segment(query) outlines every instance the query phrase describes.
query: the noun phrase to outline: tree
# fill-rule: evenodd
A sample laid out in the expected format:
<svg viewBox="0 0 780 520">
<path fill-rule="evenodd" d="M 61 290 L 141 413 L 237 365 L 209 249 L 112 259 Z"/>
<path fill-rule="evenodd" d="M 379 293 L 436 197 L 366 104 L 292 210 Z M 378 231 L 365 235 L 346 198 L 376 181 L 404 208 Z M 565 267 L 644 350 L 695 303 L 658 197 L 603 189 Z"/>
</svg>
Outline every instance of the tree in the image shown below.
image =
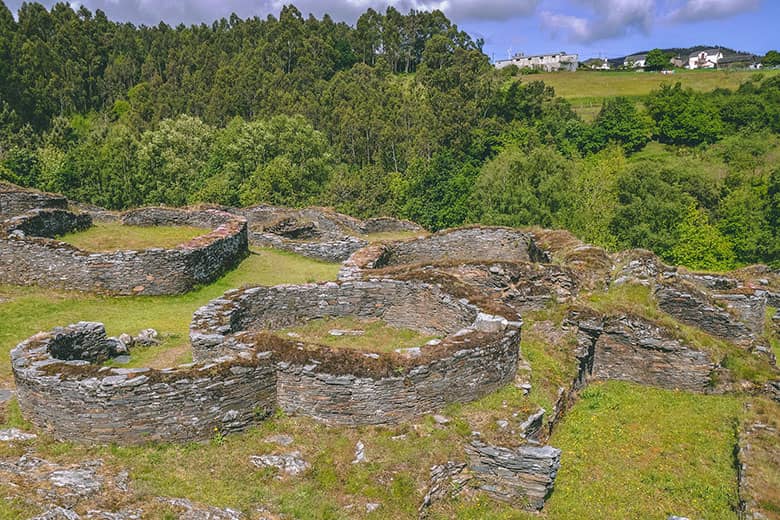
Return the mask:
<svg viewBox="0 0 780 520">
<path fill-rule="evenodd" d="M 695 199 L 679 187 L 667 181 L 655 165 L 649 162 L 635 165 L 622 174 L 617 181 L 618 206 L 609 227 L 621 248 L 645 248 L 650 249 L 662 256 L 667 257 L 670 250 L 678 241 L 678 225 L 686 215 L 690 206 L 696 203 Z"/>
<path fill-rule="evenodd" d="M 646 113 L 638 111 L 634 102 L 624 97 L 608 98 L 604 103 L 594 123 L 595 139 L 602 147 L 611 142 L 615 142 L 623 146 L 626 151 L 633 152 L 640 150 L 650 141 L 653 133 L 653 121 Z"/>
<path fill-rule="evenodd" d="M 780 65 L 780 53 L 776 50 L 771 50 L 766 53 L 761 62 L 764 67 L 774 67 Z"/>
<path fill-rule="evenodd" d="M 549 147 L 541 147 L 527 153 L 516 146 L 504 150 L 495 158 L 484 165 L 480 171 L 472 193 L 472 221 L 489 224 L 515 226 L 538 225 L 550 227 L 557 223 L 559 211 L 568 203 L 566 199 L 571 177 L 571 164 L 555 150 Z"/>
<path fill-rule="evenodd" d="M 693 269 L 703 269 L 723 271 L 733 269 L 735 265 L 735 255 L 730 242 L 719 232 L 717 228 L 711 225 L 705 212 L 690 203 L 676 229 L 677 240 L 666 256 L 670 260 L 677 265 L 683 265 Z"/>
<path fill-rule="evenodd" d="M 704 94 L 695 92 L 691 89 L 683 89 L 681 83 L 677 82 L 673 87 L 667 84 L 661 86 L 660 90 L 652 91 L 645 102 L 649 113 L 656 123 L 656 134 L 660 141 L 673 144 L 694 145 L 714 142 L 720 137 L 723 131 L 723 125 L 716 105 Z"/>
<path fill-rule="evenodd" d="M 651 71 L 658 71 L 670 68 L 670 55 L 666 52 L 657 48 L 648 52 L 645 61 L 645 69 Z"/>
<path fill-rule="evenodd" d="M 145 203 L 155 204 L 186 205 L 189 196 L 196 191 L 205 182 L 206 166 L 214 137 L 214 129 L 197 118 L 183 115 L 175 119 L 162 120 L 157 130 L 147 131 L 142 135 L 138 152 L 139 172 L 139 180 Z"/>
</svg>

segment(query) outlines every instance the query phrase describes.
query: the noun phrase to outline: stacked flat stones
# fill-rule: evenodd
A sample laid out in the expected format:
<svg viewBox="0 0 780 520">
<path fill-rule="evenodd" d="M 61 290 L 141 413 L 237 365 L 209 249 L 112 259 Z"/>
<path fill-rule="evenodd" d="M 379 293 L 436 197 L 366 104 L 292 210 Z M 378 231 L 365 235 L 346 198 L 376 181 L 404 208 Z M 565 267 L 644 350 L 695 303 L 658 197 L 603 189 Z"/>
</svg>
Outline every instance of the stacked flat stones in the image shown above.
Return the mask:
<svg viewBox="0 0 780 520">
<path fill-rule="evenodd" d="M 467 402 L 485 395 L 514 380 L 519 355 L 520 323 L 484 313 L 466 301 L 455 299 L 433 285 L 392 280 L 369 281 L 260 287 L 231 291 L 196 312 L 191 327 L 191 340 L 194 360 L 204 361 L 246 351 L 270 349 L 273 360 L 277 360 L 276 382 L 278 406 L 287 412 L 310 416 L 329 423 L 350 425 L 395 423 L 434 411 L 451 402 Z M 419 347 L 391 352 L 366 352 L 309 345 L 293 339 L 271 338 L 267 331 L 298 325 L 312 319 L 345 316 L 382 319 L 387 324 L 447 337 Z"/>
<path fill-rule="evenodd" d="M 213 231 L 171 249 L 153 248 L 138 251 L 94 252 L 83 251 L 53 238 L 65 233 L 87 229 L 92 225 L 92 217 L 86 213 L 76 213 L 63 209 L 33 209 L 0 223 L 0 282 L 18 285 L 32 285 L 120 295 L 159 295 L 184 293 L 199 285 L 209 283 L 236 266 L 248 253 L 248 241 L 246 219 L 223 211 L 158 208 L 144 208 L 123 214 L 120 219 L 123 224 L 144 226 L 181 225 L 209 228 Z M 12 207 L 22 208 L 29 197 L 26 195 Z"/>
<path fill-rule="evenodd" d="M 475 306 L 452 298 L 431 285 L 386 281 L 253 288 L 230 292 L 196 312 L 191 336 L 196 364 L 161 370 L 108 368 L 99 364 L 114 356 L 115 344 L 100 324 L 81 323 L 31 337 L 12 351 L 11 357 L 20 405 L 26 417 L 56 438 L 80 442 L 134 444 L 157 440 L 199 440 L 220 432 L 236 431 L 262 420 L 276 408 L 336 424 L 385 424 L 406 420 L 435 410 L 448 403 L 474 400 L 513 380 L 519 355 L 520 324 L 482 313 Z M 410 327 L 430 333 L 447 334 L 439 343 L 392 353 L 372 353 L 307 346 L 263 333 L 259 328 L 290 326 L 308 319 L 326 316 L 377 317 L 392 325 Z"/>
</svg>

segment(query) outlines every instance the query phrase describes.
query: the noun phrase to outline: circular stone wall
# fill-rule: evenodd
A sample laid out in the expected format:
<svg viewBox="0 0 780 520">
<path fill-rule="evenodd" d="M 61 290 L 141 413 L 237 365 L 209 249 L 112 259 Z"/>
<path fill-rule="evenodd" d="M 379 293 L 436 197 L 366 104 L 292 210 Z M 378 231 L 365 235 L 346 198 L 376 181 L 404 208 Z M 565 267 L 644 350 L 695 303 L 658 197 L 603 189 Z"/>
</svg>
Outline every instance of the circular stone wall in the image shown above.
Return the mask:
<svg viewBox="0 0 780 520">
<path fill-rule="evenodd" d="M 67 199 L 63 196 L 41 192 L 34 190 L 22 188 L 8 183 L 0 182 L 0 221 L 20 215 L 34 209 L 44 208 L 49 209 L 67 209 L 68 205 Z"/>
<path fill-rule="evenodd" d="M 422 231 L 421 227 L 409 221 L 393 219 L 385 217 L 361 220 L 336 212 L 329 208 L 311 207 L 298 209 L 266 205 L 258 205 L 250 207 L 230 210 L 247 218 L 249 225 L 249 237 L 251 244 L 263 247 L 270 247 L 289 251 L 308 257 L 330 262 L 343 262 L 354 252 L 368 245 L 368 242 L 359 236 L 370 233 L 394 231 Z"/>
<path fill-rule="evenodd" d="M 273 366 L 265 356 L 254 352 L 244 352 L 235 357 L 163 370 L 107 368 L 97 364 L 111 357 L 116 343 L 107 337 L 101 323 L 81 323 L 36 335 L 17 346 L 11 354 L 19 404 L 25 417 L 57 439 L 77 442 L 135 444 L 151 441 L 183 441 L 208 439 L 218 432 L 238 431 L 264 418 L 275 409 L 276 380 Z"/>
<path fill-rule="evenodd" d="M 171 249 L 153 248 L 138 251 L 94 252 L 85 251 L 51 238 L 68 232 L 86 229 L 93 223 L 88 214 L 78 214 L 62 210 L 37 209 L 8 220 L 0 227 L 0 283 L 49 287 L 123 295 L 143 294 L 147 295 L 182 294 L 201 284 L 209 283 L 237 265 L 248 253 L 248 240 L 245 218 L 221 211 L 156 208 L 143 208 L 122 214 L 121 220 L 123 224 L 144 226 L 183 225 L 210 228 L 214 230 Z"/>
<path fill-rule="evenodd" d="M 353 278 L 359 270 L 374 269 L 402 265 L 439 264 L 449 262 L 477 262 L 481 261 L 500 262 L 539 262 L 548 261 L 544 252 L 537 247 L 531 234 L 510 228 L 498 227 L 467 227 L 441 231 L 427 237 L 372 246 L 356 251 L 345 263 L 341 278 L 346 279 Z"/>
<path fill-rule="evenodd" d="M 190 329 L 194 360 L 202 360 L 254 350 L 271 352 L 277 367 L 277 403 L 284 411 L 310 416 L 330 423 L 355 425 L 399 422 L 434 411 L 449 403 L 472 401 L 514 380 L 519 355 L 520 323 L 483 313 L 475 306 L 446 294 L 434 285 L 390 280 L 365 281 L 253 288 L 231 291 L 196 312 Z M 329 348 L 275 336 L 267 331 L 297 325 L 312 319 L 344 316 L 380 319 L 390 325 L 446 337 L 419 347 L 388 353 Z"/>
<path fill-rule="evenodd" d="M 78 442 L 136 444 L 151 441 L 205 440 L 215 433 L 237 431 L 262 420 L 277 407 L 334 424 L 357 425 L 395 423 L 437 410 L 448 403 L 472 401 L 514 380 L 519 355 L 520 323 L 482 313 L 478 308 L 426 284 L 383 280 L 295 286 L 262 287 L 231 291 L 197 311 L 190 332 L 195 364 L 160 370 L 144 368 L 127 369 L 99 366 L 115 355 L 116 339 L 108 338 L 101 323 L 82 323 L 36 335 L 18 345 L 10 354 L 20 406 L 25 417 L 56 438 Z M 284 339 L 266 331 L 326 316 L 376 317 L 392 325 L 447 336 L 416 348 L 383 353 L 331 348 Z"/>
</svg>

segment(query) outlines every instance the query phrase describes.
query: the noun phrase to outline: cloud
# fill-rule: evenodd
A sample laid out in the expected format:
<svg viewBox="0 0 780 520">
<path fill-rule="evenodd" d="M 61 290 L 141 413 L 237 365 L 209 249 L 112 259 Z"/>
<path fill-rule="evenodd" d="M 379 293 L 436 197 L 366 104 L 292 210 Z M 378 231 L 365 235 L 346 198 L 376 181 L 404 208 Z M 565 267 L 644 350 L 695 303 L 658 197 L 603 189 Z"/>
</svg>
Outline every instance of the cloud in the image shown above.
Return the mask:
<svg viewBox="0 0 780 520">
<path fill-rule="evenodd" d="M 692 22 L 725 18 L 746 12 L 756 10 L 761 6 L 762 0 L 688 0 L 680 7 L 674 10 L 669 14 L 668 19 L 675 22 Z"/>
<path fill-rule="evenodd" d="M 283 6 L 292 3 L 306 16 L 310 13 L 320 16 L 327 13 L 337 20 L 342 20 L 352 23 L 369 8 L 383 12 L 390 4 L 403 13 L 412 9 L 429 11 L 440 9 L 456 22 L 475 20 L 504 20 L 533 14 L 541 0 L 329 0 L 142 0 L 71 0 L 71 5 L 83 5 L 92 11 L 101 9 L 112 19 L 154 25 L 163 20 L 170 24 L 208 22 L 231 15 L 232 11 L 242 17 L 277 15 Z M 6 5 L 15 12 L 23 0 L 10 0 Z M 55 0 L 42 0 L 49 8 Z"/>
<path fill-rule="evenodd" d="M 655 15 L 655 0 L 576 0 L 593 13 L 591 17 L 583 17 L 546 11 L 541 12 L 541 23 L 555 35 L 561 34 L 567 37 L 570 41 L 580 43 L 588 43 L 600 40 L 616 38 L 635 32 L 648 33 L 652 25 Z"/>
</svg>

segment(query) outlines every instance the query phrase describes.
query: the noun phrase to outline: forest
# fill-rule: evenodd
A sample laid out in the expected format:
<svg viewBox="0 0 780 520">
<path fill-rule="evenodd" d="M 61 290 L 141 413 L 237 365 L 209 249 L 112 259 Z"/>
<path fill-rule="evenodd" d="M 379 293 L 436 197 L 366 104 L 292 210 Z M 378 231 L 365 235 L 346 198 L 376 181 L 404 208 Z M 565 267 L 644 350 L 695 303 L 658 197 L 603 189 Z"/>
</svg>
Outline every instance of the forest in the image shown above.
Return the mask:
<svg viewBox="0 0 780 520">
<path fill-rule="evenodd" d="M 462 31 L 440 12 L 366 11 L 353 26 L 305 15 L 289 5 L 275 17 L 242 19 L 234 15 L 208 25 L 148 27 L 110 21 L 103 12 L 57 4 L 49 10 L 37 3 L 24 3 L 15 17 L 0 0 L 0 180 L 65 194 L 72 199 L 114 209 L 148 204 L 329 205 L 358 217 L 388 215 L 412 219 L 433 230 L 469 223 L 567 228 L 586 241 L 612 249 L 639 247 L 653 250 L 668 261 L 699 269 L 722 270 L 757 262 L 780 266 L 780 76 L 757 72 L 737 89 L 703 92 L 666 84 L 641 99 L 617 97 L 607 99 L 593 122 L 584 121 L 551 87 L 509 68 L 496 72 L 478 41 Z"/>
</svg>

